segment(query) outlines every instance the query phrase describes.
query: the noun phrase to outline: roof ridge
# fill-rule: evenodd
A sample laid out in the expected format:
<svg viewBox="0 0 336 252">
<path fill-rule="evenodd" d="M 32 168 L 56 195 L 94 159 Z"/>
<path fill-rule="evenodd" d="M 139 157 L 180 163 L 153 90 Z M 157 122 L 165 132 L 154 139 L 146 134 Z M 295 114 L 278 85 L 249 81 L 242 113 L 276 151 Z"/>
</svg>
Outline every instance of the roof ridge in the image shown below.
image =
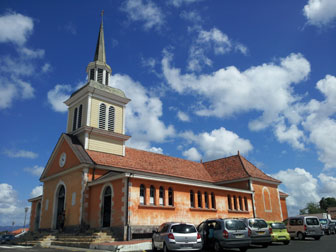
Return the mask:
<svg viewBox="0 0 336 252">
<path fill-rule="evenodd" d="M 212 160 L 204 162 L 203 161 L 203 165 L 204 163 L 208 163 L 217 161 L 230 158 L 237 156 L 238 155 L 233 155 L 225 157 L 224 157 Z"/>
<path fill-rule="evenodd" d="M 239 151 L 237 155 L 240 161 L 240 163 L 241 163 L 244 170 L 246 174 L 250 177 L 252 177 L 247 170 L 242 160 L 242 157 L 239 153 Z M 243 158 L 245 159 L 244 156 Z M 252 162 L 251 164 L 253 165 Z"/>
</svg>

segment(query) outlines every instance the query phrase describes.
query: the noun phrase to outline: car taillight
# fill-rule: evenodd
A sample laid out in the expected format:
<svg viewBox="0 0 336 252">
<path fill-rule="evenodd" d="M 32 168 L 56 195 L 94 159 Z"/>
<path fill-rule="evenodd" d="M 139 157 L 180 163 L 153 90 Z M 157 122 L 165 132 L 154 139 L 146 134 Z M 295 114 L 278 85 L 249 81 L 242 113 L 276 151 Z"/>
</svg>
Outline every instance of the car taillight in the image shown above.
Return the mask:
<svg viewBox="0 0 336 252">
<path fill-rule="evenodd" d="M 270 226 L 269 231 L 269 233 L 272 234 L 272 228 Z"/>
<path fill-rule="evenodd" d="M 228 238 L 229 237 L 229 233 L 225 230 L 223 232 L 223 236 L 224 238 Z"/>
<path fill-rule="evenodd" d="M 252 233 L 251 229 L 249 227 L 248 229 L 248 236 L 251 237 Z"/>
<path fill-rule="evenodd" d="M 307 227 L 308 226 L 304 225 L 304 231 L 307 231 Z"/>
<path fill-rule="evenodd" d="M 171 233 L 169 233 L 168 236 L 169 239 L 173 239 L 174 241 L 175 238 L 173 234 Z"/>
<path fill-rule="evenodd" d="M 197 239 L 201 239 L 201 236 L 198 232 L 197 235 Z"/>
</svg>

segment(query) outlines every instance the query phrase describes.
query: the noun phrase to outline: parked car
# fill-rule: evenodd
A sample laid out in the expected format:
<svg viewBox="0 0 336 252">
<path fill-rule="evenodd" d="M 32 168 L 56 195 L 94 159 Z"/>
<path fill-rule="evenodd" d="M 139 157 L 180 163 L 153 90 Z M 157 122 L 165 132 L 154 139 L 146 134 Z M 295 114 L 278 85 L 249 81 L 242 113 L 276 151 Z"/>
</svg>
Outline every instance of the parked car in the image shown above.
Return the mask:
<svg viewBox="0 0 336 252">
<path fill-rule="evenodd" d="M 324 233 L 325 234 L 329 235 L 331 234 L 333 230 L 332 229 L 332 225 L 330 225 L 330 220 L 328 219 L 319 219 L 322 229 Z"/>
<path fill-rule="evenodd" d="M 239 248 L 241 252 L 247 251 L 251 241 L 250 236 L 250 232 L 246 225 L 241 221 L 237 219 L 208 219 L 200 224 L 197 228 L 202 238 L 203 246 L 205 248 L 210 248 L 217 252 L 223 249 L 228 248 Z"/>
<path fill-rule="evenodd" d="M 303 240 L 307 237 L 311 237 L 315 239 L 316 240 L 318 240 L 324 235 L 318 218 L 314 216 L 298 216 L 294 217 L 290 217 L 283 222 L 285 223 L 288 233 L 290 234 L 291 238 L 297 238 L 301 240 Z"/>
<path fill-rule="evenodd" d="M 193 224 L 187 223 L 168 222 L 162 224 L 158 229 L 153 231 L 152 240 L 152 250 L 155 251 L 158 249 L 163 249 L 164 252 L 169 251 L 176 251 L 181 250 L 185 251 L 200 250 L 202 249 L 202 242 L 200 234 L 197 232 L 196 228 Z"/>
<path fill-rule="evenodd" d="M 245 224 L 251 231 L 251 244 L 260 245 L 265 248 L 270 244 L 271 244 L 272 240 L 269 227 L 265 220 L 258 218 L 243 218 L 245 219 L 241 219 Z"/>
<path fill-rule="evenodd" d="M 329 226 L 330 224 L 331 234 L 336 234 L 336 221 L 334 220 L 330 220 L 330 223 Z"/>
<path fill-rule="evenodd" d="M 269 229 L 271 234 L 272 242 L 282 242 L 286 245 L 288 245 L 290 242 L 290 236 L 288 232 L 287 231 L 285 224 L 281 222 L 271 221 L 267 221 L 267 223 L 270 229 Z"/>
<path fill-rule="evenodd" d="M 14 239 L 14 235 L 10 234 L 4 234 L 6 235 L 2 235 L 0 238 L 0 244 L 8 243 L 9 242 Z"/>
</svg>

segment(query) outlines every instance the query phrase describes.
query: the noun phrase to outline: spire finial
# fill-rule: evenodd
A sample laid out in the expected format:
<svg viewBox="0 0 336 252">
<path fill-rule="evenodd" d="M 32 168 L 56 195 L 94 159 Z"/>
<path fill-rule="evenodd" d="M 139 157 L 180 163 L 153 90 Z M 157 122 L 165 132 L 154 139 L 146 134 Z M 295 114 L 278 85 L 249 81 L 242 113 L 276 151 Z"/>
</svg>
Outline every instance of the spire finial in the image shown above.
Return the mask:
<svg viewBox="0 0 336 252">
<path fill-rule="evenodd" d="M 103 22 L 104 9 L 103 11 L 102 9 L 101 14 L 101 21 Z"/>
</svg>

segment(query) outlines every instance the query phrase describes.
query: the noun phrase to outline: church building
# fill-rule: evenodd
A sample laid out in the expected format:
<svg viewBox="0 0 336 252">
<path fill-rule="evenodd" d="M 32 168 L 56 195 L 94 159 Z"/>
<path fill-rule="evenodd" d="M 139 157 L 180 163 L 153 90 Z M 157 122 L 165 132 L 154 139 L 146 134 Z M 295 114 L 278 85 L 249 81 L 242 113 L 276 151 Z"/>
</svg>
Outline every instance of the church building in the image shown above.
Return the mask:
<svg viewBox="0 0 336 252">
<path fill-rule="evenodd" d="M 207 218 L 250 217 L 259 217 L 264 219 L 281 221 L 287 217 L 286 194 L 279 191 L 280 181 L 265 174 L 240 154 L 206 162 L 196 162 L 127 147 L 124 143 L 131 137 L 125 134 L 125 108 L 130 101 L 122 90 L 114 88 L 108 85 L 112 70 L 106 62 L 103 26 L 103 21 L 100 27 L 94 60 L 87 65 L 88 83 L 73 93 L 65 103 L 68 107 L 68 115 L 66 133 L 62 133 L 50 157 L 40 178 L 43 183 L 43 195 L 31 199 L 30 231 L 58 229 L 60 216 L 64 214 L 64 231 L 73 231 L 90 229 L 111 231 L 116 239 L 127 240 L 151 233 L 154 228 L 167 221 L 180 221 L 198 224 Z"/>
</svg>

